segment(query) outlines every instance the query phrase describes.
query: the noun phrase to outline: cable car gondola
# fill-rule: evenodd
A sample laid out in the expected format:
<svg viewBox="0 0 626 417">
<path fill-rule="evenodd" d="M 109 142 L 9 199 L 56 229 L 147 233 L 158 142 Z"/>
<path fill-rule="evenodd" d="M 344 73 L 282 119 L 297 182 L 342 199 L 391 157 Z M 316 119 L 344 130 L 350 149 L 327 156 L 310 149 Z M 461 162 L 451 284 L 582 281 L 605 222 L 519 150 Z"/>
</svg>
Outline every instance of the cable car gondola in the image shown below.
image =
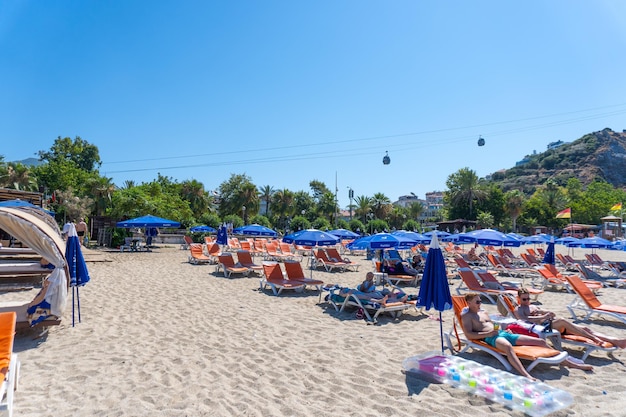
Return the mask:
<svg viewBox="0 0 626 417">
<path fill-rule="evenodd" d="M 386 151 L 386 155 L 383 158 L 383 164 L 385 165 L 389 165 L 390 163 L 390 157 L 388 155 L 388 151 Z"/>
</svg>

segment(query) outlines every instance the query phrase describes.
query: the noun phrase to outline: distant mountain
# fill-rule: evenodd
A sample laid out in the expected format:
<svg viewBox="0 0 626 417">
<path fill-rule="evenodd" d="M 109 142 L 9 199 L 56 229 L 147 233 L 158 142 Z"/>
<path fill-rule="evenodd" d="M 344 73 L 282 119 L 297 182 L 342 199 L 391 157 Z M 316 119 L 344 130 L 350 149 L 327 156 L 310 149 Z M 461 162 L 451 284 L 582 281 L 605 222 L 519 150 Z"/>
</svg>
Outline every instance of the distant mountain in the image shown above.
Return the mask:
<svg viewBox="0 0 626 417">
<path fill-rule="evenodd" d="M 43 162 L 36 158 L 29 158 L 22 160 L 18 161 L 14 161 L 14 162 L 19 163 L 26 166 L 38 166 L 42 164 Z"/>
<path fill-rule="evenodd" d="M 500 185 L 505 192 L 514 189 L 519 189 L 528 195 L 533 193 L 539 185 L 543 184 L 550 178 L 559 184 L 565 186 L 569 178 L 575 177 L 579 179 L 584 186 L 597 179 L 601 179 L 618 188 L 626 188 L 626 129 L 620 133 L 605 127 L 604 130 L 588 134 L 572 142 L 550 144 L 551 149 L 544 152 L 527 156 L 514 167 L 491 174 L 487 179 Z"/>
</svg>

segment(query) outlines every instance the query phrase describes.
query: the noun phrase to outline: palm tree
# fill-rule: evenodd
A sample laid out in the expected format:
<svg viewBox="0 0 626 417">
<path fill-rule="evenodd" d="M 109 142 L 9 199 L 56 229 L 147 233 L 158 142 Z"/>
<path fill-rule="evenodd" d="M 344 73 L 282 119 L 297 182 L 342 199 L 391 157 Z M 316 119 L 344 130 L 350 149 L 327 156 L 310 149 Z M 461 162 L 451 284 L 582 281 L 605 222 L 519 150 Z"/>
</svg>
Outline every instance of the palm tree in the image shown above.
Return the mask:
<svg viewBox="0 0 626 417">
<path fill-rule="evenodd" d="M 242 212 L 242 217 L 245 225 L 247 224 L 247 220 L 249 216 L 253 216 L 257 214 L 259 210 L 260 202 L 258 191 L 256 186 L 250 182 L 248 182 L 243 184 L 241 188 L 239 197 L 241 202 Z M 245 209 L 242 208 L 245 206 Z"/>
<path fill-rule="evenodd" d="M 473 211 L 474 202 L 483 200 L 486 198 L 487 194 L 480 186 L 478 177 L 475 171 L 471 170 L 468 168 L 462 168 L 455 173 L 450 175 L 446 183 L 448 187 L 451 198 L 451 203 L 455 205 L 460 205 L 467 204 L 469 208 L 468 216 L 470 219 L 474 218 Z"/>
<path fill-rule="evenodd" d="M 115 185 L 112 183 L 110 178 L 104 177 L 95 177 L 90 180 L 89 186 L 91 190 L 90 192 L 94 199 L 94 214 L 97 216 L 105 215 L 106 209 L 111 204 L 111 197 L 115 189 Z"/>
<path fill-rule="evenodd" d="M 391 200 L 383 193 L 375 193 L 371 200 L 371 207 L 374 214 L 378 219 L 385 219 L 387 215 L 391 210 Z"/>
<path fill-rule="evenodd" d="M 208 195 L 204 188 L 204 184 L 194 179 L 192 180 L 186 180 L 181 183 L 181 197 L 190 203 L 189 205 L 196 218 L 198 218 L 208 211 L 209 201 Z"/>
<path fill-rule="evenodd" d="M 286 224 L 286 220 L 289 216 L 293 215 L 294 205 L 294 193 L 287 189 L 283 189 L 275 192 L 272 197 L 271 206 L 272 211 L 279 218 L 281 223 L 280 226 L 285 229 Z"/>
<path fill-rule="evenodd" d="M 38 191 L 37 179 L 33 176 L 29 167 L 20 163 L 8 163 L 4 165 L 0 179 L 0 185 L 9 188 L 25 191 Z"/>
<path fill-rule="evenodd" d="M 523 193 L 519 190 L 512 190 L 507 192 L 505 196 L 505 208 L 512 220 L 512 226 L 513 232 L 517 231 L 516 227 L 516 223 L 517 219 L 521 214 L 524 201 L 525 198 Z"/>
<path fill-rule="evenodd" d="M 367 222 L 366 216 L 370 212 L 371 208 L 371 199 L 364 195 L 360 195 L 362 196 L 358 196 L 354 199 L 355 205 L 355 216 L 361 219 L 363 223 Z"/>
<path fill-rule="evenodd" d="M 269 185 L 266 185 L 258 188 L 260 189 L 258 189 L 260 199 L 265 202 L 266 211 L 265 215 L 269 218 L 270 214 L 270 203 L 272 196 L 275 191 L 273 187 Z"/>
<path fill-rule="evenodd" d="M 408 208 L 410 218 L 415 220 L 419 218 L 419 217 L 424 211 L 424 205 L 420 202 L 412 202 Z"/>
</svg>

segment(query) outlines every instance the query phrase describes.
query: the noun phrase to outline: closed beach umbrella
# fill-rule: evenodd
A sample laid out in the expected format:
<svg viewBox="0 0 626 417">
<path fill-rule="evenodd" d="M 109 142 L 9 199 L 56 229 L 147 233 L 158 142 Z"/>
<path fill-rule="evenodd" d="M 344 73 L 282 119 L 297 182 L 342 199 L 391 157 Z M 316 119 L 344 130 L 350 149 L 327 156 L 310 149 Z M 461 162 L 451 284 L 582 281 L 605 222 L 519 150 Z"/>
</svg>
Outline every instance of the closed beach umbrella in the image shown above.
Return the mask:
<svg viewBox="0 0 626 417">
<path fill-rule="evenodd" d="M 78 315 L 78 321 L 81 322 L 80 306 L 79 291 L 79 287 L 85 285 L 90 279 L 88 269 L 82 253 L 80 241 L 75 228 L 74 224 L 70 223 L 67 237 L 65 255 L 68 265 L 70 281 L 70 285 L 72 288 L 72 325 L 75 326 L 75 302 Z"/>
<path fill-rule="evenodd" d="M 555 244 L 554 240 L 550 240 L 552 241 L 548 242 L 546 251 L 543 259 L 543 263 L 547 264 L 551 264 L 554 265 L 555 263 Z"/>
<path fill-rule="evenodd" d="M 275 237 L 278 235 L 277 232 L 267 227 L 257 224 L 250 224 L 237 228 L 233 230 L 233 234 L 237 234 L 255 236 L 260 236 Z"/>
<path fill-rule="evenodd" d="M 216 239 L 216 243 L 217 243 L 221 245 L 227 245 L 228 243 L 228 238 L 227 229 L 225 225 L 223 225 L 219 228 Z"/>
<path fill-rule="evenodd" d="M 443 332 L 441 312 L 452 308 L 452 301 L 447 278 L 447 274 L 445 262 L 436 234 L 433 234 L 425 264 L 424 271 L 417 300 L 416 307 L 423 307 L 427 310 L 433 308 L 439 312 L 440 335 L 442 355 L 444 351 Z"/>
</svg>

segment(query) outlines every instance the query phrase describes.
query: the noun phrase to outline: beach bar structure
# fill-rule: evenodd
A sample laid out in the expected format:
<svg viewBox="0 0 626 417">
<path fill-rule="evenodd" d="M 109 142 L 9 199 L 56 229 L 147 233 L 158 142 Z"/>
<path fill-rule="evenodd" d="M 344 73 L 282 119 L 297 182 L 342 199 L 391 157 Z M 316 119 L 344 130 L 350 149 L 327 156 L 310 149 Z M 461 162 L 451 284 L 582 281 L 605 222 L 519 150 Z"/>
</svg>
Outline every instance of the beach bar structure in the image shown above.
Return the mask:
<svg viewBox="0 0 626 417">
<path fill-rule="evenodd" d="M 608 240 L 612 240 L 620 238 L 623 236 L 622 223 L 622 218 L 617 216 L 607 216 L 602 218 L 601 217 L 602 224 L 601 237 Z"/>
</svg>

